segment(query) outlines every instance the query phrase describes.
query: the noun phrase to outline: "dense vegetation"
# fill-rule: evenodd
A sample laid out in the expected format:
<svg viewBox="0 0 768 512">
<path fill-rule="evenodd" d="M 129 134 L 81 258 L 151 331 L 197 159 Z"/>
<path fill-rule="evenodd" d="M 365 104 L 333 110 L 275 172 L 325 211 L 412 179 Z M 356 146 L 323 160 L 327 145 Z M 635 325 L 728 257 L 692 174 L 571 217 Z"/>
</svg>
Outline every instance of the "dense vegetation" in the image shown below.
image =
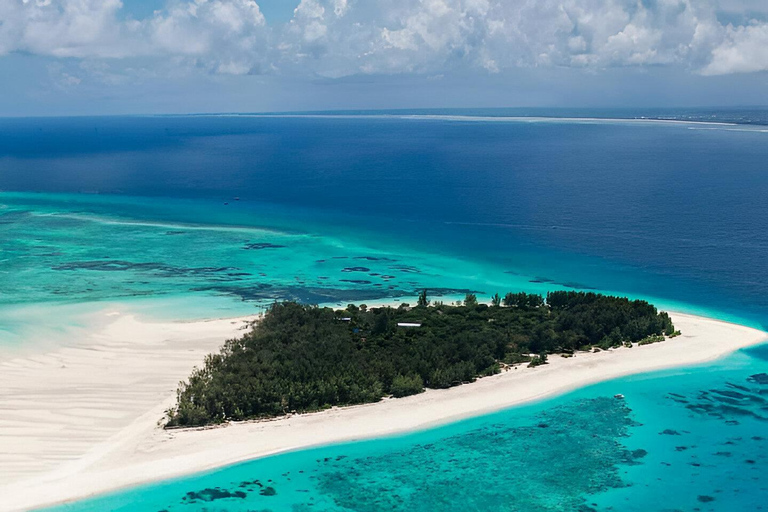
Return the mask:
<svg viewBox="0 0 768 512">
<path fill-rule="evenodd" d="M 179 385 L 177 406 L 168 411 L 169 426 L 194 426 L 233 420 L 284 415 L 293 411 L 313 411 L 331 406 L 375 402 L 388 395 L 400 397 L 422 392 L 424 388 L 446 388 L 498 372 L 503 364 L 528 362 L 533 366 L 546 363 L 546 354 L 589 349 L 594 346 L 604 349 L 675 333 L 670 317 L 647 302 L 580 292 L 550 292 L 546 298 L 523 293 L 494 296 L 490 305 L 479 303 L 474 295 L 468 295 L 463 305 L 430 304 L 424 291 L 416 307 L 376 308 L 349 306 L 343 311 L 288 302 L 275 304 L 245 337 L 227 341 L 220 353 L 207 356 L 203 366 L 194 370 L 188 382 Z M 397 326 L 403 323 L 422 324 L 418 326 Z"/>
</svg>

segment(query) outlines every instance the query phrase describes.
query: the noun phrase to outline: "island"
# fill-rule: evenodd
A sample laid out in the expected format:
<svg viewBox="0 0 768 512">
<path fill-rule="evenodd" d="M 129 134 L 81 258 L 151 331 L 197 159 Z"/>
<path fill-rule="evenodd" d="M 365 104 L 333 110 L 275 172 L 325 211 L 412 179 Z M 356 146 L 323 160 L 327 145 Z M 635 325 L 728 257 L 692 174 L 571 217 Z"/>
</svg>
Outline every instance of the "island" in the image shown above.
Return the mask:
<svg viewBox="0 0 768 512">
<path fill-rule="evenodd" d="M 669 316 L 648 302 L 587 292 L 552 291 L 545 296 L 520 292 L 493 296 L 489 304 L 479 302 L 474 294 L 467 294 L 464 300 L 452 305 L 430 301 L 424 289 L 415 308 L 406 305 L 371 308 L 352 305 L 343 310 L 284 302 L 273 304 L 262 319 L 244 336 L 226 341 L 220 352 L 208 355 L 203 362 L 177 390 L 177 403 L 167 411 L 167 427 L 190 427 L 316 411 L 333 407 L 377 402 L 386 397 L 403 397 L 423 392 L 426 388 L 439 389 L 457 386 L 523 364 L 533 367 L 547 363 L 548 355 L 559 354 L 568 357 L 577 351 L 595 351 L 653 343 L 678 335 Z"/>
<path fill-rule="evenodd" d="M 278 316 L 262 318 L 256 315 L 190 321 L 146 319 L 128 303 L 109 303 L 95 315 L 86 335 L 72 337 L 73 345 L 49 348 L 44 354 L 19 354 L 6 358 L 0 377 L 0 403 L 7 404 L 3 430 L 1 475 L 4 479 L 4 509 L 20 512 L 140 484 L 188 475 L 279 453 L 330 444 L 403 434 L 491 413 L 564 394 L 589 385 L 641 373 L 700 364 L 766 341 L 768 334 L 762 330 L 676 311 L 668 314 L 682 334 L 658 344 L 659 334 L 605 350 L 599 348 L 601 337 L 590 351 L 551 352 L 521 345 L 517 351 L 523 359 L 519 364 L 499 360 L 499 373 L 476 379 L 475 383 L 430 390 L 401 398 L 389 398 L 392 388 L 382 388 L 383 398 L 376 402 L 314 410 L 307 406 L 307 414 L 293 414 L 290 405 L 278 408 L 274 417 L 263 413 L 250 416 L 254 421 L 227 421 L 222 413 L 199 428 L 166 428 L 165 410 L 178 408 L 177 385 L 209 365 L 206 361 L 221 355 L 223 341 L 251 336 L 259 325 L 279 320 Z M 443 320 L 450 311 L 488 317 L 473 324 L 483 331 L 505 314 L 556 315 L 551 305 L 521 305 L 522 295 L 513 294 L 480 305 L 474 296 L 460 308 L 444 304 L 419 305 L 416 296 L 400 299 L 415 306 L 400 306 L 395 300 L 344 310 L 288 304 L 278 310 L 321 315 L 327 327 L 344 330 L 348 339 L 361 341 L 366 319 L 381 308 L 392 316 L 392 336 L 422 336 L 432 319 Z M 618 379 L 608 395 L 622 394 L 627 391 Z M 546 364 L 530 365 L 541 353 L 548 354 Z M 309 357 L 299 352 L 289 355 L 297 363 Z"/>
</svg>

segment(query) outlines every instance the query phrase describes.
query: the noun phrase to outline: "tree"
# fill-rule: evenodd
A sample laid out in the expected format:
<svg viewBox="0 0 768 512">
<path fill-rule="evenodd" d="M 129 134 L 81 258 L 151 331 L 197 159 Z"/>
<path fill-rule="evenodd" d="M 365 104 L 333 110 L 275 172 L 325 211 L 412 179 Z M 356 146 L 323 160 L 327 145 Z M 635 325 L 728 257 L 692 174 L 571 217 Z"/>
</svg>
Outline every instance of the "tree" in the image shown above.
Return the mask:
<svg viewBox="0 0 768 512">
<path fill-rule="evenodd" d="M 544 305 L 544 299 L 541 295 L 535 294 L 528 294 L 524 292 L 520 292 L 518 293 L 507 293 L 503 300 L 503 304 L 508 307 L 516 307 L 522 309 L 533 309 L 538 308 Z"/>
<path fill-rule="evenodd" d="M 427 295 L 427 291 L 425 288 L 419 295 L 418 297 L 417 306 L 421 307 L 425 307 L 429 306 L 430 302 L 428 299 Z"/>
<path fill-rule="evenodd" d="M 535 294 L 529 294 L 528 297 L 528 306 L 532 308 L 537 308 L 545 305 L 544 299 L 541 295 Z"/>
<path fill-rule="evenodd" d="M 373 325 L 371 331 L 373 335 L 382 335 L 388 331 L 389 323 L 389 318 L 387 312 L 380 312 L 375 315 Z"/>
<path fill-rule="evenodd" d="M 475 294 L 471 293 L 467 293 L 464 300 L 464 305 L 468 307 L 476 307 L 478 304 L 477 298 Z"/>
<path fill-rule="evenodd" d="M 499 307 L 501 303 L 501 298 L 499 294 L 497 292 L 493 297 L 492 295 L 491 302 L 492 306 L 497 307 Z"/>
</svg>

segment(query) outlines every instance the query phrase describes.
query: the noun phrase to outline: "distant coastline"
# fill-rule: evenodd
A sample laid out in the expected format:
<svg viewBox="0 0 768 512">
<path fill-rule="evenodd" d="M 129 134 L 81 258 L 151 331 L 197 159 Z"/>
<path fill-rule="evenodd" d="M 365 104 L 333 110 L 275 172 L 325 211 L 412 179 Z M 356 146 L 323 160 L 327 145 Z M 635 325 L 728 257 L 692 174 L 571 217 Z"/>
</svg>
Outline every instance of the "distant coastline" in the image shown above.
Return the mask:
<svg viewBox="0 0 768 512">
<path fill-rule="evenodd" d="M 219 114 L 204 114 L 156 116 L 157 117 L 243 117 L 301 119 L 379 119 L 424 120 L 460 121 L 475 122 L 588 122 L 600 123 L 604 122 L 631 123 L 659 123 L 728 126 L 739 126 L 740 123 L 710 121 L 682 120 L 655 118 L 625 118 L 617 117 L 613 118 L 587 117 L 559 117 L 537 116 L 481 116 L 459 115 L 421 114 L 337 114 L 269 113 L 260 114 L 256 113 L 223 113 Z"/>
<path fill-rule="evenodd" d="M 181 115 L 171 114 L 161 115 L 157 117 L 254 117 L 277 118 L 402 119 L 443 120 L 488 122 L 637 122 L 655 122 L 681 124 L 695 124 L 719 126 L 768 126 L 768 107 L 744 107 L 739 108 L 705 109 L 564 109 L 518 108 L 478 109 L 415 109 L 295 111 L 239 113 L 233 112 L 187 114 Z"/>
</svg>

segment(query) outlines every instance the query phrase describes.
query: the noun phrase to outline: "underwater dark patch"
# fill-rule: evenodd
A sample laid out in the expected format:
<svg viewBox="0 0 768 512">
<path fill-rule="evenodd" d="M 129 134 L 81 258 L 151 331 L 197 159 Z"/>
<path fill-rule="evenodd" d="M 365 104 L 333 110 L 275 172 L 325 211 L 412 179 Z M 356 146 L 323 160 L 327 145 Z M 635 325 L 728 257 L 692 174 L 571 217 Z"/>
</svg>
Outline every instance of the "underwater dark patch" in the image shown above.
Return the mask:
<svg viewBox="0 0 768 512">
<path fill-rule="evenodd" d="M 597 398 L 573 402 L 539 413 L 530 425 L 495 424 L 448 438 L 436 443 L 423 444 L 381 455 L 336 461 L 321 460 L 317 486 L 339 506 L 360 512 L 399 511 L 456 512 L 470 510 L 498 511 L 515 510 L 535 512 L 590 510 L 583 496 L 625 486 L 619 472 L 619 466 L 640 464 L 636 461 L 646 455 L 645 450 L 628 451 L 620 442 L 634 423 L 625 404 L 609 398 Z M 590 447 L 586 449 L 563 449 L 563 447 Z M 515 477 L 526 474 L 525 480 Z"/>
<path fill-rule="evenodd" d="M 745 417 L 753 418 L 762 421 L 768 421 L 768 400 L 761 395 L 766 390 L 726 381 L 724 388 L 716 388 L 700 391 L 693 397 L 687 397 L 679 394 L 669 393 L 667 398 L 677 403 L 682 404 L 689 410 L 697 414 L 709 416 L 723 421 L 726 425 L 735 426 L 741 424 L 736 418 Z M 763 373 L 752 375 L 746 378 L 746 382 L 761 385 L 761 382 L 768 381 L 768 374 Z"/>
<path fill-rule="evenodd" d="M 198 501 L 211 502 L 224 499 L 229 499 L 234 498 L 239 499 L 243 499 L 247 497 L 246 493 L 242 491 L 237 491 L 231 492 L 225 489 L 223 489 L 216 487 L 218 488 L 208 488 L 198 491 L 190 491 L 182 498 L 182 502 L 194 503 Z"/>
<path fill-rule="evenodd" d="M 239 270 L 235 267 L 183 267 L 156 262 L 148 262 L 136 263 L 119 260 L 96 260 L 92 261 L 71 262 L 51 267 L 56 271 L 81 271 L 79 270 L 106 272 L 123 272 L 127 271 L 149 273 L 161 277 L 202 277 L 211 278 L 217 275 Z"/>
<path fill-rule="evenodd" d="M 284 248 L 287 246 L 282 245 L 262 242 L 260 243 L 248 243 L 243 246 L 244 249 L 249 250 L 275 249 L 280 248 Z"/>
<path fill-rule="evenodd" d="M 388 289 L 371 287 L 361 288 L 328 288 L 317 286 L 278 286 L 268 283 L 249 284 L 245 285 L 227 284 L 192 288 L 191 291 L 222 293 L 238 297 L 244 301 L 252 302 L 279 301 L 286 300 L 309 304 L 333 303 L 348 301 L 356 302 L 369 300 L 394 299 L 401 297 L 417 295 L 420 290 L 414 289 L 403 290 L 391 285 Z M 436 295 L 464 295 L 468 293 L 480 294 L 481 292 L 468 289 L 430 288 L 430 292 Z M 320 278 L 328 279 L 325 275 Z"/>
<path fill-rule="evenodd" d="M 583 290 L 594 290 L 597 288 L 589 286 L 582 283 L 572 282 L 564 282 L 562 283 L 555 283 L 567 288 Z"/>
<path fill-rule="evenodd" d="M 391 265 L 389 268 L 392 270 L 405 273 L 421 273 L 421 270 L 414 266 L 406 265 Z"/>
</svg>

